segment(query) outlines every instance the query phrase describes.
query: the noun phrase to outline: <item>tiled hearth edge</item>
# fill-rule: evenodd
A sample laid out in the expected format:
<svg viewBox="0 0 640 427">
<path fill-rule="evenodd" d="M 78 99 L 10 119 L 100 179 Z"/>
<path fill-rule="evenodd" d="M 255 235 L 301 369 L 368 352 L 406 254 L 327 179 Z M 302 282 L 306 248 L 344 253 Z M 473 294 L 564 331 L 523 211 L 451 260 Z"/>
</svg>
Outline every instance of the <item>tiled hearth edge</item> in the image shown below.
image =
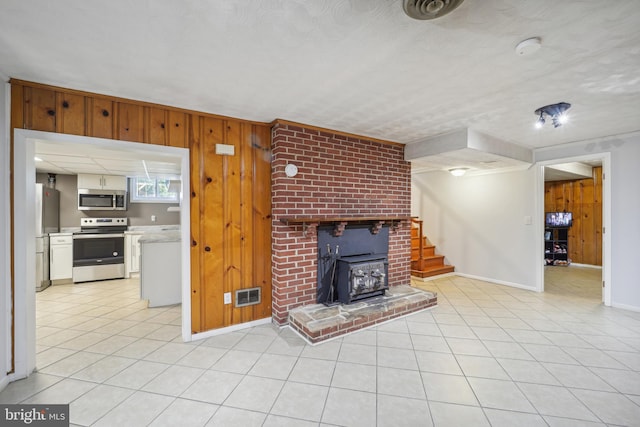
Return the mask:
<svg viewBox="0 0 640 427">
<path fill-rule="evenodd" d="M 289 311 L 289 327 L 297 333 L 310 344 L 316 344 L 357 331 L 383 323 L 393 319 L 415 313 L 437 305 L 437 294 L 406 285 L 391 287 L 384 296 L 373 297 L 354 304 L 327 307 L 321 304 L 316 304 L 299 307 Z"/>
</svg>

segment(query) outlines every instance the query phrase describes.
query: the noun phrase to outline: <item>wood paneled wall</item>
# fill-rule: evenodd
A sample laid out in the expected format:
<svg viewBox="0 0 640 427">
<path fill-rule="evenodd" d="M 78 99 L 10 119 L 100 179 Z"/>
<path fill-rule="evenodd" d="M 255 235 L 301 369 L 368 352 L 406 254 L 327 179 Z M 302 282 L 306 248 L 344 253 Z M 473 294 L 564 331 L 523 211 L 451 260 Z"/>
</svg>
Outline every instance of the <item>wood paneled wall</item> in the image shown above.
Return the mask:
<svg viewBox="0 0 640 427">
<path fill-rule="evenodd" d="M 190 148 L 191 214 L 190 226 L 191 240 L 191 277 L 192 331 L 199 332 L 271 316 L 271 147 L 270 125 L 78 91 L 15 80 L 11 80 L 11 127 L 179 147 Z M 223 294 L 230 291 L 235 302 L 235 290 L 261 287 L 262 301 L 257 305 L 235 308 L 235 304 L 223 304 Z M 234 145 L 234 156 L 215 154 L 215 144 Z"/>
<path fill-rule="evenodd" d="M 545 183 L 545 212 L 561 211 L 572 212 L 573 216 L 573 224 L 568 233 L 569 258 L 575 263 L 594 265 L 602 265 L 602 167 L 593 167 L 593 177 L 581 180 L 549 182 Z"/>
</svg>

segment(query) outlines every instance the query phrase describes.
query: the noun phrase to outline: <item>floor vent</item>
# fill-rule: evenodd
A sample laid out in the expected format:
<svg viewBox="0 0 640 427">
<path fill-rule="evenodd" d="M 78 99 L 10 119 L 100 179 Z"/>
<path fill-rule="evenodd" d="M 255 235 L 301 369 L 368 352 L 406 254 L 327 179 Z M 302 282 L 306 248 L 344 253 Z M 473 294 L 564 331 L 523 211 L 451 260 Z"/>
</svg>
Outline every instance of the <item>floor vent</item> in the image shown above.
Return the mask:
<svg viewBox="0 0 640 427">
<path fill-rule="evenodd" d="M 261 288 L 257 287 L 255 288 L 245 289 L 236 291 L 236 297 L 235 299 L 236 303 L 236 307 L 240 307 L 258 304 L 261 302 Z"/>
</svg>

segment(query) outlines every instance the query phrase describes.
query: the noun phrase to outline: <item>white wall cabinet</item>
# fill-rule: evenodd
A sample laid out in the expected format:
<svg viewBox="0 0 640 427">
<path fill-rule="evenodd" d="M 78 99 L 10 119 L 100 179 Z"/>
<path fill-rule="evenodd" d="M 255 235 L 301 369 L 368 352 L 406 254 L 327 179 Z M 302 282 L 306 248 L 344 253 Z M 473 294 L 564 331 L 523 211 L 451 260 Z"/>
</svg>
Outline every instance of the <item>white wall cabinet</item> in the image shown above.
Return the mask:
<svg viewBox="0 0 640 427">
<path fill-rule="evenodd" d="M 127 191 L 127 181 L 126 176 L 103 175 L 87 174 L 78 174 L 77 183 L 77 187 L 80 189 L 89 189 L 112 190 L 118 190 Z"/>
<path fill-rule="evenodd" d="M 141 233 L 125 233 L 125 277 L 129 278 L 131 273 L 138 273 L 140 270 L 140 244 L 139 240 L 144 235 Z"/>
<path fill-rule="evenodd" d="M 73 261 L 73 244 L 72 235 L 69 233 L 52 233 L 50 236 L 50 255 L 49 259 L 50 263 L 50 280 L 61 280 L 72 279 Z"/>
</svg>

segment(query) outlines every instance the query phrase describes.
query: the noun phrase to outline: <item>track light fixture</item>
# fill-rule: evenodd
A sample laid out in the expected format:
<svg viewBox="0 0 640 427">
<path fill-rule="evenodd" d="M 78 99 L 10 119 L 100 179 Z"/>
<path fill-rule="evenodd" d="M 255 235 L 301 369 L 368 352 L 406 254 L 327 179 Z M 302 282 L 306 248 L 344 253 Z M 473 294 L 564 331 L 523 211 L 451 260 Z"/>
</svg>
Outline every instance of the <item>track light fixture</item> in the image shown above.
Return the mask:
<svg viewBox="0 0 640 427">
<path fill-rule="evenodd" d="M 560 102 L 560 103 L 548 105 L 537 109 L 534 113 L 539 117 L 535 124 L 536 128 L 541 128 L 546 122 L 544 117 L 551 117 L 554 128 L 556 128 L 560 126 L 568 121 L 568 116 L 566 112 L 571 106 L 571 104 L 564 102 Z"/>
</svg>

